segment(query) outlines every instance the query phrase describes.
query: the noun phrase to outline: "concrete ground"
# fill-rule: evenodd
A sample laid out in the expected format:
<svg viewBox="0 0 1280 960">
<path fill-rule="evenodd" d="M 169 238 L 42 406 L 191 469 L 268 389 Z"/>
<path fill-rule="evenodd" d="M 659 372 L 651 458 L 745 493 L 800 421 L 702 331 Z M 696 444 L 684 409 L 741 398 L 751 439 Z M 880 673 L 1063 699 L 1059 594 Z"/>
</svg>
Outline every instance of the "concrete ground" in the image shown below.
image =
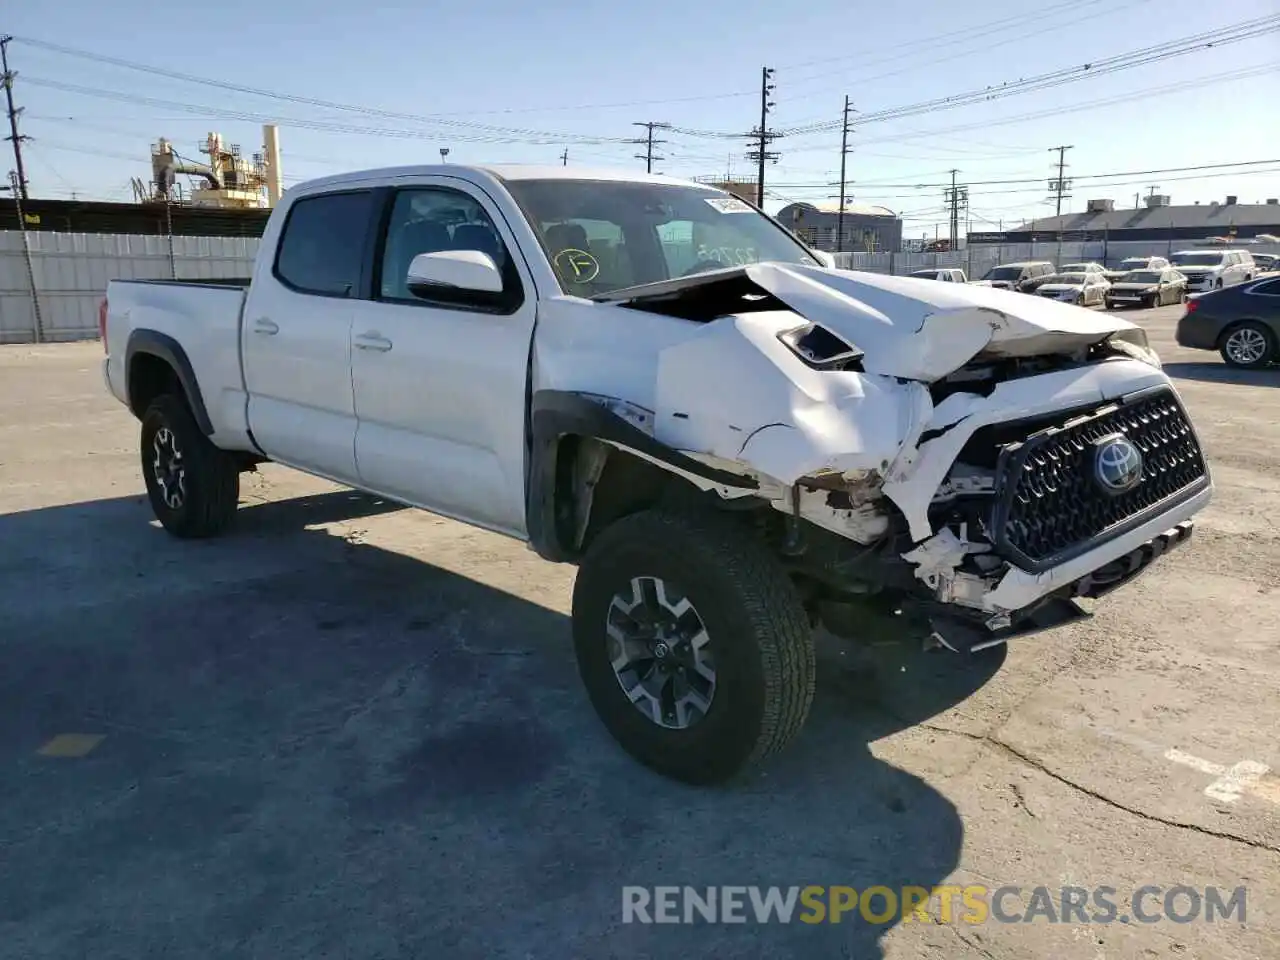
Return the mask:
<svg viewBox="0 0 1280 960">
<path fill-rule="evenodd" d="M 744 783 L 718 791 L 689 789 L 655 777 L 620 753 L 595 719 L 575 676 L 567 621 L 572 569 L 544 564 L 519 544 L 272 467 L 246 480 L 236 533 L 214 542 L 178 543 L 154 526 L 139 475 L 136 422 L 100 386 L 98 343 L 0 348 L 0 895 L 0 957 L 24 958 L 602 958 L 607 957 L 1180 958 L 1280 957 L 1280 780 L 1260 766 L 1280 769 L 1280 590 L 1280 370 L 1246 376 L 1171 343 L 1176 307 L 1140 313 L 1203 433 L 1219 490 L 1192 543 L 1101 605 L 1094 620 L 972 659 L 918 651 L 918 639 L 880 628 L 866 650 L 823 639 L 814 715 L 793 749 Z M 1064 924 L 869 923 L 669 926 L 621 924 L 623 885 L 933 885 L 1113 886 L 1121 904 L 1140 885 L 1247 887 L 1247 922 Z"/>
</svg>

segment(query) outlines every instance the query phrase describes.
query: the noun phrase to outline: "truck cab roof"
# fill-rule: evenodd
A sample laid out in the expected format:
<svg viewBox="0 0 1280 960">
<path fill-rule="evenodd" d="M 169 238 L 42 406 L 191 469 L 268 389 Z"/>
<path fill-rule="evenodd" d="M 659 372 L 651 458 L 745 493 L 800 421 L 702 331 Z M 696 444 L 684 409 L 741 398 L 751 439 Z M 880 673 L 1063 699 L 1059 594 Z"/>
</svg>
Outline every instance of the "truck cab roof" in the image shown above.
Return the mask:
<svg viewBox="0 0 1280 960">
<path fill-rule="evenodd" d="M 312 179 L 299 184 L 293 189 L 304 193 L 374 180 L 383 181 L 403 178 L 428 177 L 455 177 L 474 183 L 481 183 L 491 180 L 505 181 L 522 180 L 567 180 L 648 183 L 687 186 L 718 191 L 713 185 L 619 168 L 603 167 L 577 167 L 531 164 L 494 164 L 472 165 L 447 163 L 443 164 L 411 165 L 361 170 Z"/>
</svg>

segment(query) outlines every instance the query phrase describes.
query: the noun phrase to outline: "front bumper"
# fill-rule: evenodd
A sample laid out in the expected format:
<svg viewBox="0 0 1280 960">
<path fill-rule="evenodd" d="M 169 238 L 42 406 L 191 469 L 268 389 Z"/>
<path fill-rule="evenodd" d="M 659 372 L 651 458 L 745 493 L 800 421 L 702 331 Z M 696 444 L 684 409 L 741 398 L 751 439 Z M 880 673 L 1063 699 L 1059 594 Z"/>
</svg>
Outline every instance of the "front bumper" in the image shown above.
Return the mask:
<svg viewBox="0 0 1280 960">
<path fill-rule="evenodd" d="M 1201 292 L 1214 289 L 1216 284 L 1216 278 L 1210 274 L 1195 276 L 1187 275 L 1187 288 L 1188 292 Z"/>
<path fill-rule="evenodd" d="M 948 649 L 958 652 L 975 652 L 1091 617 L 1078 603 L 1077 599 L 1097 599 L 1130 582 L 1148 570 L 1158 559 L 1190 541 L 1194 531 L 1194 521 L 1187 519 L 1177 523 L 1087 573 L 1011 613 L 1008 624 L 995 630 L 989 628 L 980 615 L 949 608 L 937 612 L 929 618 L 934 640 Z M 1205 503 L 1210 492 L 1205 490 Z"/>
</svg>

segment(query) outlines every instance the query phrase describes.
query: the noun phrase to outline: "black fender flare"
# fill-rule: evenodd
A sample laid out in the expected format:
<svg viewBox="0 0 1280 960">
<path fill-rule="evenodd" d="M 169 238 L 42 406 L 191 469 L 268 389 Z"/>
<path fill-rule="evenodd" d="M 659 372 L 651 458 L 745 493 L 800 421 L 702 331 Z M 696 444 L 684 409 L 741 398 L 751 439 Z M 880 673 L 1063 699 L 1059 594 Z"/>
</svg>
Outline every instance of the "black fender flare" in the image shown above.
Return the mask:
<svg viewBox="0 0 1280 960">
<path fill-rule="evenodd" d="M 559 562 L 571 560 L 575 549 L 562 534 L 556 499 L 561 439 L 569 435 L 615 442 L 671 467 L 714 483 L 732 487 L 758 489 L 759 485 L 754 479 L 708 466 L 664 444 L 595 400 L 578 392 L 541 389 L 533 393 L 530 402 L 529 433 L 529 455 L 526 489 L 526 520 L 530 543 L 543 559 Z"/>
<path fill-rule="evenodd" d="M 205 405 L 196 375 L 184 349 L 175 338 L 151 329 L 139 328 L 130 332 L 125 351 L 126 396 L 130 397 L 130 409 L 140 420 L 145 411 L 133 408 L 128 380 L 135 356 L 139 354 L 151 355 L 167 362 L 176 374 L 197 425 L 206 436 L 213 435 L 214 429 Z"/>
</svg>

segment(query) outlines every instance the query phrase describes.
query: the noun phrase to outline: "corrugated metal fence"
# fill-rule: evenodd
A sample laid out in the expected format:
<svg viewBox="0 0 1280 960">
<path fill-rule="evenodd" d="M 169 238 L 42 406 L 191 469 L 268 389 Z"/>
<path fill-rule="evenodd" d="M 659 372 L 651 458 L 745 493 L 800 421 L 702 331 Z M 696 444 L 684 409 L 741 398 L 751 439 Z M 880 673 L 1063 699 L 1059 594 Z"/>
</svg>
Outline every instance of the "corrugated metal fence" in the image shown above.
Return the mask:
<svg viewBox="0 0 1280 960">
<path fill-rule="evenodd" d="M 174 237 L 129 235 L 97 235 L 31 231 L 27 233 L 35 290 L 33 296 L 21 231 L 0 231 L 0 343 L 76 340 L 97 337 L 97 308 L 110 279 L 212 279 L 249 276 L 259 242 L 256 238 Z M 37 297 L 40 323 L 37 330 Z"/>
</svg>

